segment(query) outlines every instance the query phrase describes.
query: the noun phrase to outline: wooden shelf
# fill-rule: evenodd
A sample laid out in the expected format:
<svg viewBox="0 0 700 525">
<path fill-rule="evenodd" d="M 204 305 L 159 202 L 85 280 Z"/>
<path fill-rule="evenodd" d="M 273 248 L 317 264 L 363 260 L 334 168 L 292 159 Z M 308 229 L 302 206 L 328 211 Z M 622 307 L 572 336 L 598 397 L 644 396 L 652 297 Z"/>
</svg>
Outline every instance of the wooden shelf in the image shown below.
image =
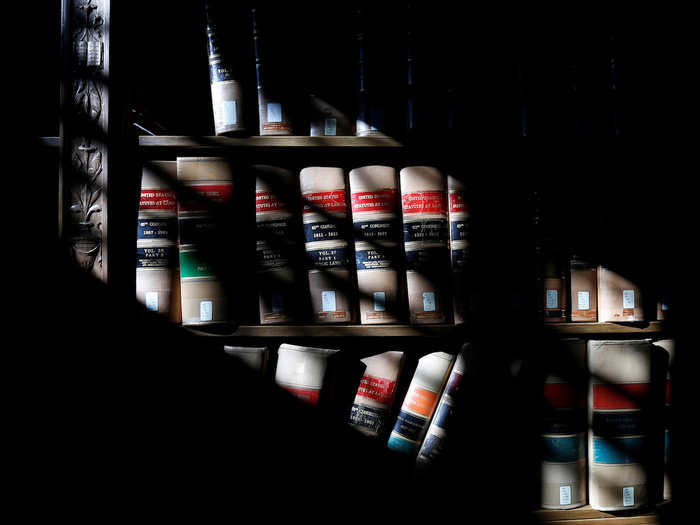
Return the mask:
<svg viewBox="0 0 700 525">
<path fill-rule="evenodd" d="M 468 325 L 376 325 L 372 326 L 364 325 L 241 325 L 236 329 L 232 326 L 229 330 L 221 329 L 214 333 L 205 327 L 201 329 L 190 327 L 191 332 L 214 337 L 276 337 L 280 338 L 293 337 L 412 337 L 416 336 L 435 337 L 447 337 L 454 336 L 461 332 L 469 332 Z M 624 334 L 632 335 L 641 334 L 653 335 L 661 333 L 663 328 L 662 322 L 654 321 L 641 326 L 610 323 L 570 323 L 555 325 L 547 325 L 556 333 L 568 336 L 605 335 Z"/>
<path fill-rule="evenodd" d="M 320 136 L 254 136 L 243 138 L 236 138 L 217 136 L 145 136 L 139 136 L 139 146 L 142 150 L 159 149 L 196 150 L 219 150 L 233 148 L 306 148 L 310 147 L 325 148 L 402 148 L 402 143 L 391 137 Z"/>
<path fill-rule="evenodd" d="M 659 514 L 655 511 L 642 511 L 638 514 L 631 514 L 627 512 L 614 513 L 610 512 L 604 512 L 593 509 L 589 504 L 575 509 L 563 510 L 538 510 L 534 512 L 535 517 L 544 523 L 552 525 L 562 524 L 571 525 L 601 525 L 601 521 L 605 521 L 605 525 L 648 525 L 660 523 Z"/>
</svg>

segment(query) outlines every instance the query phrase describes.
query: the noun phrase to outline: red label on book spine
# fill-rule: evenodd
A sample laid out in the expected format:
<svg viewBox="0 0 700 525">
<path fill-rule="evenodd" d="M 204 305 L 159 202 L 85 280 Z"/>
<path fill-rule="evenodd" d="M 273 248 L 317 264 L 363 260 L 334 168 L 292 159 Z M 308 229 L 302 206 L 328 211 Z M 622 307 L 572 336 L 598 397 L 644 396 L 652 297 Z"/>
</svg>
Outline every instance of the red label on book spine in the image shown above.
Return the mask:
<svg viewBox="0 0 700 525">
<path fill-rule="evenodd" d="M 544 385 L 544 393 L 546 402 L 553 408 L 580 408 L 584 406 L 585 394 L 581 391 L 577 391 L 574 385 L 567 383 L 550 383 Z"/>
<path fill-rule="evenodd" d="M 345 190 L 334 190 L 336 191 L 309 193 L 303 194 L 303 199 L 312 205 L 313 207 L 307 204 L 304 205 L 303 213 L 313 213 L 315 208 L 319 208 L 327 212 L 343 212 L 346 210 L 345 195 Z"/>
<path fill-rule="evenodd" d="M 450 192 L 449 197 L 449 207 L 450 213 L 463 212 L 467 212 L 466 204 L 464 200 L 464 192 Z"/>
<path fill-rule="evenodd" d="M 196 192 L 206 199 L 213 203 L 221 204 L 230 202 L 232 197 L 232 184 L 228 183 L 222 184 L 200 184 L 187 186 L 192 190 Z M 207 207 L 201 203 L 194 201 L 185 202 L 179 201 L 178 203 L 179 211 L 207 211 Z"/>
<path fill-rule="evenodd" d="M 357 394 L 359 396 L 366 397 L 387 405 L 393 398 L 396 386 L 396 382 L 383 378 L 379 378 L 367 375 L 362 378 Z"/>
<path fill-rule="evenodd" d="M 318 405 L 320 396 L 320 391 L 315 389 L 304 389 L 286 386 L 283 386 L 283 388 L 294 396 L 302 401 L 311 405 Z"/>
<path fill-rule="evenodd" d="M 392 189 L 385 189 L 369 192 L 356 192 L 351 194 L 351 203 L 353 213 L 358 212 L 370 211 L 375 212 L 395 212 L 396 190 Z"/>
<path fill-rule="evenodd" d="M 267 212 L 283 212 L 288 210 L 286 203 L 279 199 L 277 196 L 270 192 L 256 192 L 256 213 Z"/>
<path fill-rule="evenodd" d="M 141 191 L 139 207 L 139 211 L 170 211 L 175 212 L 176 207 L 175 192 L 169 189 L 145 189 Z"/>
<path fill-rule="evenodd" d="M 425 191 L 419 192 L 406 193 L 402 195 L 402 204 L 404 213 L 447 213 L 447 206 L 445 192 L 439 191 Z"/>
<path fill-rule="evenodd" d="M 638 384 L 631 384 L 593 385 L 593 409 L 638 409 L 649 393 L 650 387 L 649 383 L 640 383 Z"/>
</svg>

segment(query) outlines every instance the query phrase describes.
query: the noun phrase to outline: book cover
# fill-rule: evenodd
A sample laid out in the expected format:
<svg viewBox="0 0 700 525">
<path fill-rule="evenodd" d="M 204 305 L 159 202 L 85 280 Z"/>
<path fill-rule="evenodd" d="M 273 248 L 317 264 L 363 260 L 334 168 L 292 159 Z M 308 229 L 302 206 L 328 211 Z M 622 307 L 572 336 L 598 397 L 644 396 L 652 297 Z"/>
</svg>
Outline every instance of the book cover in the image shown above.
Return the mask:
<svg viewBox="0 0 700 525">
<path fill-rule="evenodd" d="M 331 167 L 307 167 L 300 171 L 300 187 L 304 206 L 302 213 L 310 296 L 314 322 L 320 323 L 347 323 L 356 321 L 354 279 L 350 260 L 351 252 L 347 238 L 346 221 L 347 215 L 346 192 L 343 168 Z"/>
<path fill-rule="evenodd" d="M 450 269 L 448 239 L 447 183 L 446 178 L 440 171 L 433 167 L 423 166 L 404 167 L 400 172 L 400 180 L 402 201 L 404 246 L 405 250 L 407 291 L 410 322 L 416 324 L 448 323 L 452 318 L 452 303 L 450 295 L 452 273 Z"/>
<path fill-rule="evenodd" d="M 269 349 L 266 347 L 249 347 L 225 345 L 224 350 L 225 353 L 238 360 L 246 366 L 252 371 L 263 376 L 266 374 L 269 356 Z"/>
<path fill-rule="evenodd" d="M 390 351 L 367 357 L 361 360 L 366 367 L 352 407 L 349 421 L 350 425 L 366 435 L 377 437 L 385 436 L 388 431 L 390 412 L 394 402 L 397 386 L 402 370 L 404 358 L 404 353 L 399 351 Z"/>
<path fill-rule="evenodd" d="M 597 305 L 597 267 L 578 257 L 575 256 L 570 259 L 570 290 L 571 318 L 571 322 L 596 322 L 598 318 Z"/>
<path fill-rule="evenodd" d="M 598 265 L 598 322 L 625 322 L 644 321 L 642 294 L 640 288 L 624 276 L 604 266 Z"/>
<path fill-rule="evenodd" d="M 390 449 L 400 453 L 415 457 L 418 453 L 432 418 L 454 362 L 456 356 L 443 352 L 433 352 L 420 358 L 387 444 Z"/>
<path fill-rule="evenodd" d="M 233 179 L 232 168 L 226 159 L 210 157 L 177 157 L 177 180 L 200 197 L 178 202 L 179 254 L 180 264 L 182 325 L 201 325 L 229 321 L 228 302 L 217 266 L 222 262 L 215 260 L 213 248 L 213 235 L 216 229 L 216 224 L 213 207 L 229 205 L 232 199 Z"/>
<path fill-rule="evenodd" d="M 463 324 L 468 306 L 467 274 L 469 221 L 469 212 L 467 205 L 465 192 L 466 188 L 464 182 L 453 176 L 448 176 L 448 206 L 450 241 L 450 250 L 454 284 L 454 324 Z"/>
<path fill-rule="evenodd" d="M 330 358 L 339 352 L 339 350 L 318 348 L 295 345 L 283 343 L 278 350 L 278 357 L 275 375 L 275 381 L 282 388 L 303 402 L 313 406 L 318 406 L 321 402 L 322 390 L 329 387 L 326 375 Z"/>
<path fill-rule="evenodd" d="M 398 263 L 399 248 L 398 183 L 395 170 L 387 166 L 366 166 L 351 170 L 349 174 L 349 183 L 351 194 L 351 203 L 360 312 L 360 323 L 366 324 L 399 323 L 404 316 L 404 303 L 403 284 Z"/>
<path fill-rule="evenodd" d="M 136 297 L 147 309 L 167 316 L 174 321 L 178 321 L 180 317 L 180 306 L 174 300 L 179 293 L 179 275 L 177 257 L 177 218 L 176 195 L 171 183 L 177 179 L 177 163 L 173 161 L 151 161 L 143 165 L 137 225 Z"/>
</svg>

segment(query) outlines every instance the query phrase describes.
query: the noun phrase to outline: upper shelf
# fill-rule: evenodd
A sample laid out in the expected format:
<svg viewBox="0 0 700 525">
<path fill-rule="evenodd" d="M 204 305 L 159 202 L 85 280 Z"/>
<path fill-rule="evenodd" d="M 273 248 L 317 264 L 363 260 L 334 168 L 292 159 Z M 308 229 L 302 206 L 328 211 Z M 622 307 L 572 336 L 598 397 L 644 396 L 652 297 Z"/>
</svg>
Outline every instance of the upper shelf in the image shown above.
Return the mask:
<svg viewBox="0 0 700 525">
<path fill-rule="evenodd" d="M 354 147 L 367 148 L 400 148 L 404 146 L 397 140 L 390 137 L 323 136 L 254 136 L 243 138 L 235 138 L 219 136 L 145 136 L 139 136 L 139 147 L 146 150 L 164 148 L 182 150 L 218 150 L 232 148 L 292 148 L 309 147 L 332 148 L 350 148 Z"/>
</svg>

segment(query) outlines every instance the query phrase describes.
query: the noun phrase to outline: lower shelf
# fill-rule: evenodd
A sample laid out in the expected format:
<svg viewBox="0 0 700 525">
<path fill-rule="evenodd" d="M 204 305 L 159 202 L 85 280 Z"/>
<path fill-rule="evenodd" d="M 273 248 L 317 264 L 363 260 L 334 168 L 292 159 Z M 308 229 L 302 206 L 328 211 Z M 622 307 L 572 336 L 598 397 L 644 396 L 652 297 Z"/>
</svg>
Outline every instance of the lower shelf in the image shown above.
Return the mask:
<svg viewBox="0 0 700 525">
<path fill-rule="evenodd" d="M 666 509 L 669 503 L 665 503 L 658 506 L 656 510 L 642 511 L 638 514 L 631 514 L 628 512 L 615 513 L 598 511 L 594 509 L 589 505 L 573 509 L 565 510 L 538 510 L 534 512 L 536 518 L 540 521 L 549 525 L 565 524 L 568 525 L 602 525 L 600 521 L 605 521 L 605 525 L 656 525 L 661 522 L 659 514 Z"/>
</svg>

